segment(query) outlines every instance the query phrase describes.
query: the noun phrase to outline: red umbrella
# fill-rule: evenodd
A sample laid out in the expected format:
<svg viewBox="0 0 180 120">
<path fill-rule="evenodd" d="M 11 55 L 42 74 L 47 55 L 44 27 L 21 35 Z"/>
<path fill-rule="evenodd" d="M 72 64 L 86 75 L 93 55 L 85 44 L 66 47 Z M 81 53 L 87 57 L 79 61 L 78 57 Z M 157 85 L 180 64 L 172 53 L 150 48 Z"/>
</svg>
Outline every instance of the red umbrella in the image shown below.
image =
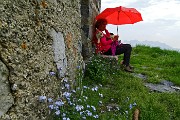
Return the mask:
<svg viewBox="0 0 180 120">
<path fill-rule="evenodd" d="M 140 21 L 144 21 L 143 20 L 141 16 L 141 13 L 139 12 L 134 8 L 128 8 L 120 6 L 119 7 L 111 8 L 107 8 L 98 15 L 96 16 L 96 20 L 101 19 L 101 18 L 106 19 L 108 24 L 118 25 L 129 24 L 133 24 Z M 117 33 L 118 31 L 118 26 L 117 28 Z"/>
</svg>

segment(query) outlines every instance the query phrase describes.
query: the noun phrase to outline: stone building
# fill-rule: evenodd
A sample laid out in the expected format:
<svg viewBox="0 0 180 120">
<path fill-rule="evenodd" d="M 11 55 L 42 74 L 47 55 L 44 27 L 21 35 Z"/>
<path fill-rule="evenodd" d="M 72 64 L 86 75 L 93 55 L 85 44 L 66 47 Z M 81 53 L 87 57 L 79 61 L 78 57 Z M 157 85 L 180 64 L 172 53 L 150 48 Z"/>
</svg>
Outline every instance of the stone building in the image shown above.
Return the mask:
<svg viewBox="0 0 180 120">
<path fill-rule="evenodd" d="M 100 0 L 0 0 L 0 120 L 39 120 L 46 119 L 48 114 L 47 105 L 39 103 L 39 96 L 56 97 L 60 96 L 62 87 L 60 82 L 64 79 L 68 80 L 73 88 L 76 84 L 76 74 L 77 68 L 84 69 L 84 63 L 92 54 L 92 48 L 91 41 L 95 16 L 100 12 Z"/>
</svg>

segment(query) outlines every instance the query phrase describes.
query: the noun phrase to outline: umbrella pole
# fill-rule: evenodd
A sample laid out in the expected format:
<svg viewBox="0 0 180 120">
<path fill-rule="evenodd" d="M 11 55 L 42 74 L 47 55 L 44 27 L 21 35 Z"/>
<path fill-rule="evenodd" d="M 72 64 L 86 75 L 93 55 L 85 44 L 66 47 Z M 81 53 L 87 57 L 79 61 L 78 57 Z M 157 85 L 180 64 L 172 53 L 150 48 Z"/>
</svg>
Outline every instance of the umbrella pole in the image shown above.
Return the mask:
<svg viewBox="0 0 180 120">
<path fill-rule="evenodd" d="M 118 24 L 117 26 L 117 36 L 118 34 Z"/>
<path fill-rule="evenodd" d="M 120 10 L 118 10 L 118 18 L 117 18 L 119 22 L 119 18 Z M 117 36 L 118 34 L 118 24 L 117 26 Z M 121 10 L 121 7 L 120 8 Z"/>
</svg>

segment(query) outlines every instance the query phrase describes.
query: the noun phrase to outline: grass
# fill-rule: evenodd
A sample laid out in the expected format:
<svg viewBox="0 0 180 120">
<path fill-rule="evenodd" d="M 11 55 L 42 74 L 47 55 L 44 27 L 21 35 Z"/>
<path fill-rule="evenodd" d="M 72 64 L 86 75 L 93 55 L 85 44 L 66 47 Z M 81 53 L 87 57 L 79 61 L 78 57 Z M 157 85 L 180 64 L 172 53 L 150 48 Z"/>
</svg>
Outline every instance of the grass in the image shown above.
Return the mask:
<svg viewBox="0 0 180 120">
<path fill-rule="evenodd" d="M 158 82 L 163 79 L 171 81 L 176 84 L 179 85 L 180 85 L 180 79 L 179 81 L 180 75 L 179 76 L 180 68 L 180 53 L 176 51 L 162 50 L 160 48 L 156 47 L 151 48 L 147 46 L 138 46 L 133 49 L 133 56 L 131 61 L 133 65 L 137 68 L 135 72 L 139 73 L 143 73 L 147 75 L 149 77 L 149 81 L 154 82 Z M 145 67 L 147 69 L 142 69 Z"/>
<path fill-rule="evenodd" d="M 135 77 L 132 73 L 128 73 L 121 69 L 120 64 L 113 60 L 102 58 L 95 56 L 91 59 L 87 65 L 85 74 L 83 78 L 80 75 L 77 79 L 80 83 L 74 91 L 68 96 L 64 96 L 62 99 L 64 103 L 63 105 L 56 105 L 52 103 L 54 106 L 58 106 L 58 109 L 51 108 L 53 119 L 62 120 L 60 119 L 67 120 L 71 119 L 74 120 L 81 120 L 85 119 L 90 120 L 96 119 L 103 120 L 132 120 L 134 109 L 140 109 L 140 114 L 139 118 L 142 120 L 180 120 L 180 96 L 179 92 L 171 93 L 165 93 L 153 92 L 144 86 L 144 82 L 154 83 L 158 83 L 163 80 L 167 80 L 173 82 L 176 86 L 180 86 L 180 53 L 176 51 L 162 50 L 160 48 L 154 47 L 153 48 L 146 46 L 136 46 L 133 50 L 131 58 L 131 64 L 135 67 L 134 72 L 137 74 L 143 74 L 147 76 L 147 80 L 145 81 L 139 78 Z M 56 114 L 57 110 L 61 110 L 59 114 Z M 122 55 L 118 58 L 122 59 Z M 68 103 L 72 101 L 72 104 Z M 67 84 L 67 81 L 64 82 Z"/>
</svg>

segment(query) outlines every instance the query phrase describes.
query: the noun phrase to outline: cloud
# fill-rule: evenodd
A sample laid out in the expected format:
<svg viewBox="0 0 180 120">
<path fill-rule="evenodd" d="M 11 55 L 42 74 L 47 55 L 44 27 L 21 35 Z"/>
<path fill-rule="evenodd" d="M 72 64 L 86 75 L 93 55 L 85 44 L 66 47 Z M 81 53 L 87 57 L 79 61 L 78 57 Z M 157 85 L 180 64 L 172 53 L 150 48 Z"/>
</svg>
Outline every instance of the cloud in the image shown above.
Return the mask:
<svg viewBox="0 0 180 120">
<path fill-rule="evenodd" d="M 140 0 L 101 0 L 101 4 L 103 5 L 101 9 L 102 12 L 105 8 L 111 7 L 124 6 L 128 7 L 129 5 L 137 2 L 138 1 Z"/>
<path fill-rule="evenodd" d="M 141 8 L 141 12 L 144 20 L 146 22 L 155 22 L 155 21 L 160 19 L 163 20 L 180 20 L 180 13 L 179 15 L 180 7 L 180 1 L 174 0 L 150 0 L 148 3 L 149 6 L 144 8 Z"/>
</svg>

